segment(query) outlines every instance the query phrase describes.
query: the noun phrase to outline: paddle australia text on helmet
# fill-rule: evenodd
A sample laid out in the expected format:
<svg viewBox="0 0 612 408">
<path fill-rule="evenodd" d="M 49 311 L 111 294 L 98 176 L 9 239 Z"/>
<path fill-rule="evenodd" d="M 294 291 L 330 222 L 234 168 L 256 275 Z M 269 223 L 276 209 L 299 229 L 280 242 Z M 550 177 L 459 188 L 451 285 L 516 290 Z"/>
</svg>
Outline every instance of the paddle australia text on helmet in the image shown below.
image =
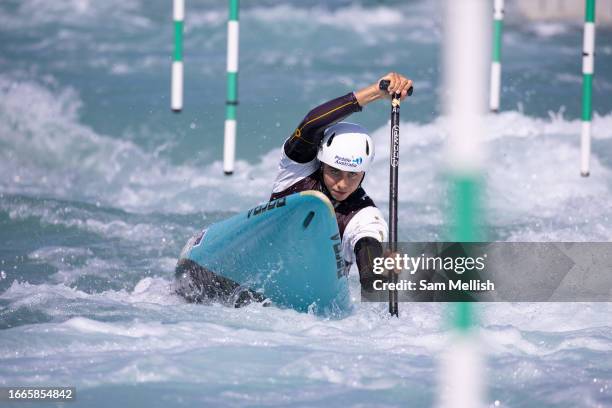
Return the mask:
<svg viewBox="0 0 612 408">
<path fill-rule="evenodd" d="M 359 125 L 345 122 L 341 122 L 331 126 L 325 130 L 323 139 L 319 148 L 317 158 L 323 163 L 340 170 L 352 172 L 363 172 L 367 171 L 374 157 L 374 144 L 366 129 Z"/>
</svg>

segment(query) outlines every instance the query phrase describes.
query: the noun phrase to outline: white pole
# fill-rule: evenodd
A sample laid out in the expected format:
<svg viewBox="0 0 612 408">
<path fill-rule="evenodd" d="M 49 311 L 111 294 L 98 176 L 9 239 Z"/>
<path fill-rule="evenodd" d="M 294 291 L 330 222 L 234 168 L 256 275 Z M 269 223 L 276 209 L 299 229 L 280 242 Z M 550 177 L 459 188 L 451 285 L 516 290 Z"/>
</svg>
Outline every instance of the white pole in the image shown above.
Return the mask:
<svg viewBox="0 0 612 408">
<path fill-rule="evenodd" d="M 488 15 L 488 0 L 447 0 L 446 10 L 444 48 L 445 101 L 441 101 L 450 120 L 450 134 L 447 153 L 448 162 L 454 174 L 471 175 L 479 174 L 483 162 L 481 142 L 484 138 L 483 115 L 486 111 L 486 83 L 481 79 L 486 77 L 488 63 L 486 54 L 481 51 L 488 46 L 489 22 Z"/>
<path fill-rule="evenodd" d="M 226 119 L 224 129 L 224 159 L 223 168 L 226 175 L 233 175 L 235 156 L 236 134 L 236 113 L 238 101 L 238 67 L 239 45 L 239 23 L 238 19 L 239 5 L 239 0 L 230 0 L 229 9 L 227 52 L 227 89 L 226 112 Z"/>
</svg>

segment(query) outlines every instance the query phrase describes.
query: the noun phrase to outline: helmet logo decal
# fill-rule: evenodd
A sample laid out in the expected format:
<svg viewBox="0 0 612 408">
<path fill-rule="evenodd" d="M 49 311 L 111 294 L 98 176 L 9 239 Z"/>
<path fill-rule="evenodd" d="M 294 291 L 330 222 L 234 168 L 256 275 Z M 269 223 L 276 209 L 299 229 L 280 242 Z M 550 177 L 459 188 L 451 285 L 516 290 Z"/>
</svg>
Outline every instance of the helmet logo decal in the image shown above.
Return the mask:
<svg viewBox="0 0 612 408">
<path fill-rule="evenodd" d="M 363 163 L 363 159 L 362 157 L 358 157 L 354 159 L 350 159 L 345 157 L 343 157 L 336 155 L 334 158 L 334 162 L 337 164 L 344 166 L 352 167 L 356 167 L 362 164 Z"/>
</svg>

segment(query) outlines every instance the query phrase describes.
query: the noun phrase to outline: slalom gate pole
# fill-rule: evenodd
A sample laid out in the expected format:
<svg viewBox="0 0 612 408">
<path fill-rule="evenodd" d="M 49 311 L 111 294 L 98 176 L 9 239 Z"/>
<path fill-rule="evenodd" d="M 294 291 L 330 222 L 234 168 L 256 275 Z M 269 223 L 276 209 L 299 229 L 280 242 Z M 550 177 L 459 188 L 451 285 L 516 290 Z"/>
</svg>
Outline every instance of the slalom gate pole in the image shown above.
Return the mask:
<svg viewBox="0 0 612 408">
<path fill-rule="evenodd" d="M 479 242 L 482 238 L 479 229 L 481 212 L 479 207 L 484 158 L 482 141 L 486 132 L 484 118 L 487 108 L 487 93 L 486 84 L 482 79 L 487 74 L 488 62 L 482 51 L 490 34 L 489 0 L 445 0 L 443 53 L 444 83 L 443 103 L 449 131 L 446 150 L 448 169 L 448 179 L 451 189 L 450 200 L 452 208 L 447 217 L 452 228 L 449 235 L 452 242 Z M 476 314 L 472 302 L 452 302 L 450 335 L 447 348 L 443 355 L 439 380 L 440 393 L 436 406 L 464 408 L 484 407 L 485 383 L 484 361 L 478 335 Z"/>
<path fill-rule="evenodd" d="M 184 12 L 185 8 L 184 4 L 184 0 L 173 0 L 174 39 L 174 50 L 172 67 L 171 72 L 171 110 L 177 113 L 181 112 L 183 105 L 183 73 L 184 69 L 183 64 L 183 40 Z"/>
<path fill-rule="evenodd" d="M 400 93 L 394 93 L 392 97 L 391 108 L 390 158 L 390 173 L 389 196 L 389 221 L 390 225 L 389 244 L 389 250 L 394 254 L 397 250 L 397 217 L 398 195 L 398 178 L 399 156 L 399 138 L 400 106 Z M 399 317 L 397 289 L 389 290 L 389 313 L 393 316 Z M 381 80 L 379 84 L 379 89 L 386 91 L 390 84 L 390 80 Z M 390 275 L 390 281 L 397 284 L 397 274 L 393 272 Z M 408 95 L 412 95 L 413 87 L 408 90 Z"/>
<path fill-rule="evenodd" d="M 229 16 L 227 34 L 227 89 L 226 112 L 226 117 L 224 129 L 224 141 L 223 168 L 225 175 L 233 175 L 235 156 L 236 132 L 236 113 L 238 102 L 238 66 L 239 44 L 239 23 L 238 19 L 239 7 L 239 0 L 229 0 Z"/>
<path fill-rule="evenodd" d="M 501 57 L 502 39 L 504 10 L 504 0 L 494 0 L 494 28 L 493 49 L 493 53 L 491 65 L 490 80 L 490 95 L 489 105 L 491 112 L 498 112 L 500 104 L 501 78 Z"/>
<path fill-rule="evenodd" d="M 582 107 L 581 151 L 581 176 L 588 177 L 590 173 L 590 168 L 591 132 L 592 110 L 592 86 L 594 70 L 595 34 L 595 0 L 586 0 L 585 18 L 583 40 L 582 66 L 583 76 Z"/>
</svg>

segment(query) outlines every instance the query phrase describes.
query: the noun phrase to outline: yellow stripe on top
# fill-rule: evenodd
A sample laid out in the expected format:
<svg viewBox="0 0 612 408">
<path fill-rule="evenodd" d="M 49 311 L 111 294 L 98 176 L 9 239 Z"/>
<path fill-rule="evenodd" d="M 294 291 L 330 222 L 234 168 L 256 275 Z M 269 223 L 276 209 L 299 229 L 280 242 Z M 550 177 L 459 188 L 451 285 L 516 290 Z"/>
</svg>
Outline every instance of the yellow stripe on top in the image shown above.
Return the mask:
<svg viewBox="0 0 612 408">
<path fill-rule="evenodd" d="M 302 126 L 295 129 L 294 134 L 293 133 L 292 138 L 301 138 L 302 129 L 313 122 L 322 118 L 332 113 L 349 105 L 355 104 L 359 103 L 355 100 L 344 104 L 335 108 L 316 117 L 307 122 Z M 314 143 L 304 139 L 302 139 L 302 141 L 310 144 L 314 144 Z"/>
</svg>

